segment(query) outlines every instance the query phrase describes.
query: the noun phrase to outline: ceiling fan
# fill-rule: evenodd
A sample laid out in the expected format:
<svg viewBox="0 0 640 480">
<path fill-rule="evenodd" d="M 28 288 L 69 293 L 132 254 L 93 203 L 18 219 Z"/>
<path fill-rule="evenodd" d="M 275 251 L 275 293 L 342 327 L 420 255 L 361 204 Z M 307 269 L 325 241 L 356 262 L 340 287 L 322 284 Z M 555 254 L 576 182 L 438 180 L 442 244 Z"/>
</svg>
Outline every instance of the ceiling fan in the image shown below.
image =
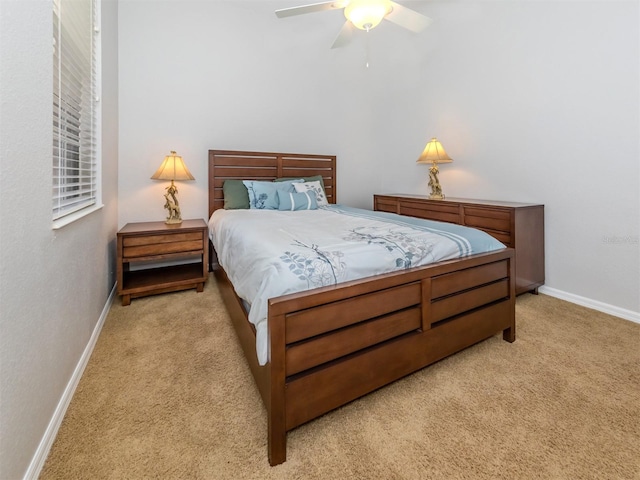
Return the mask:
<svg viewBox="0 0 640 480">
<path fill-rule="evenodd" d="M 347 19 L 335 40 L 331 48 L 338 48 L 350 43 L 353 27 L 363 30 L 368 31 L 374 28 L 384 19 L 416 33 L 420 32 L 433 22 L 430 18 L 390 0 L 335 0 L 275 10 L 276 16 L 280 18 L 329 10 L 344 9 L 344 14 Z"/>
</svg>

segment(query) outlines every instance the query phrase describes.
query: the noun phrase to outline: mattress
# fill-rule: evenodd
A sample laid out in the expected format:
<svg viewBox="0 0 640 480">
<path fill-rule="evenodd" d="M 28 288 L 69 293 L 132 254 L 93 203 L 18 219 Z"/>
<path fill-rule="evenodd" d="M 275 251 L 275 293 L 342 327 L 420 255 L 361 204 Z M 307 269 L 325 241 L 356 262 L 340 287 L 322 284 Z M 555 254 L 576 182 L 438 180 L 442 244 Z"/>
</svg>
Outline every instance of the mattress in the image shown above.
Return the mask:
<svg viewBox="0 0 640 480">
<path fill-rule="evenodd" d="M 504 245 L 486 233 L 470 227 L 336 205 L 330 205 L 313 210 L 291 211 L 247 209 L 249 210 L 216 210 L 209 220 L 209 234 L 218 258 L 237 294 L 248 306 L 248 319 L 256 327 L 256 350 L 259 363 L 263 365 L 269 360 L 267 315 L 269 298 L 428 264 L 503 249 Z"/>
</svg>

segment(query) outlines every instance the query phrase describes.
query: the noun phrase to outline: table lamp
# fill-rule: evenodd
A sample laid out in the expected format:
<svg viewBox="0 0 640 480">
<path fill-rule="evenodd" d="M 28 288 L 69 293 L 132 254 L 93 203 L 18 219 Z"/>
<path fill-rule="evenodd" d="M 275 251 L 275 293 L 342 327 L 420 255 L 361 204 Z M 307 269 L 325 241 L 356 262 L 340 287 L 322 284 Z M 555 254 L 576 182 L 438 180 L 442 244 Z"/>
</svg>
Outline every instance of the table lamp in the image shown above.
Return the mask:
<svg viewBox="0 0 640 480">
<path fill-rule="evenodd" d="M 163 162 L 157 171 L 152 175 L 151 179 L 160 180 L 171 180 L 171 185 L 166 187 L 167 193 L 164 194 L 165 200 L 164 208 L 169 212 L 165 222 L 167 224 L 180 224 L 182 221 L 179 203 L 177 197 L 178 190 L 174 183 L 174 180 L 194 180 L 194 178 L 187 168 L 181 156 L 178 156 L 175 151 L 171 151 L 170 155 L 166 156 Z"/>
<path fill-rule="evenodd" d="M 438 163 L 450 163 L 453 161 L 448 155 L 439 141 L 434 136 L 428 143 L 416 163 L 425 164 L 431 164 L 429 171 L 429 181 L 428 185 L 432 188 L 429 197 L 431 199 L 443 199 L 445 198 L 438 180 Z"/>
</svg>

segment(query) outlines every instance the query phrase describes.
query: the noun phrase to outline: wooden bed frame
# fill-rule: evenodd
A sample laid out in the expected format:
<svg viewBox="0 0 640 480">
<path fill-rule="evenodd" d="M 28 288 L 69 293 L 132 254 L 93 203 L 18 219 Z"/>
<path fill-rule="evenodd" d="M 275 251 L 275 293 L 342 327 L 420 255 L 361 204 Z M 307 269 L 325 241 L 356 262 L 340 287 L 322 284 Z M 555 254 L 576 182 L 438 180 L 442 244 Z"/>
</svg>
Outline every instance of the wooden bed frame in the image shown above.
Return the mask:
<svg viewBox="0 0 640 480">
<path fill-rule="evenodd" d="M 222 267 L 213 268 L 227 308 L 267 410 L 268 418 L 268 458 L 272 466 L 286 461 L 286 433 L 306 422 L 502 331 L 504 341 L 515 341 L 515 282 L 513 249 L 504 250 L 448 261 L 269 299 L 268 326 L 271 358 L 266 366 L 260 366 L 257 361 L 254 329 Z M 209 150 L 209 215 L 223 206 L 222 184 L 227 179 L 247 179 L 272 180 L 276 178 L 322 175 L 330 203 L 336 203 L 336 156 Z"/>
</svg>

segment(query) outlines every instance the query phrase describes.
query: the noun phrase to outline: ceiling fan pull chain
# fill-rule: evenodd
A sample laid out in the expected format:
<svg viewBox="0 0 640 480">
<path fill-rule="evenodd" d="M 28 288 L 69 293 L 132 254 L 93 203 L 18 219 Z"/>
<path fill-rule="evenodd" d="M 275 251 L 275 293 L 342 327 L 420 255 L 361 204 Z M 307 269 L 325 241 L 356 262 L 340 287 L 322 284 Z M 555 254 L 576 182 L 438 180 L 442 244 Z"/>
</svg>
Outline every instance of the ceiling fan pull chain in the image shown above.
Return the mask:
<svg viewBox="0 0 640 480">
<path fill-rule="evenodd" d="M 369 66 L 370 50 L 369 33 L 369 30 L 368 28 L 366 32 L 365 43 L 365 66 L 368 70 Z"/>
</svg>

